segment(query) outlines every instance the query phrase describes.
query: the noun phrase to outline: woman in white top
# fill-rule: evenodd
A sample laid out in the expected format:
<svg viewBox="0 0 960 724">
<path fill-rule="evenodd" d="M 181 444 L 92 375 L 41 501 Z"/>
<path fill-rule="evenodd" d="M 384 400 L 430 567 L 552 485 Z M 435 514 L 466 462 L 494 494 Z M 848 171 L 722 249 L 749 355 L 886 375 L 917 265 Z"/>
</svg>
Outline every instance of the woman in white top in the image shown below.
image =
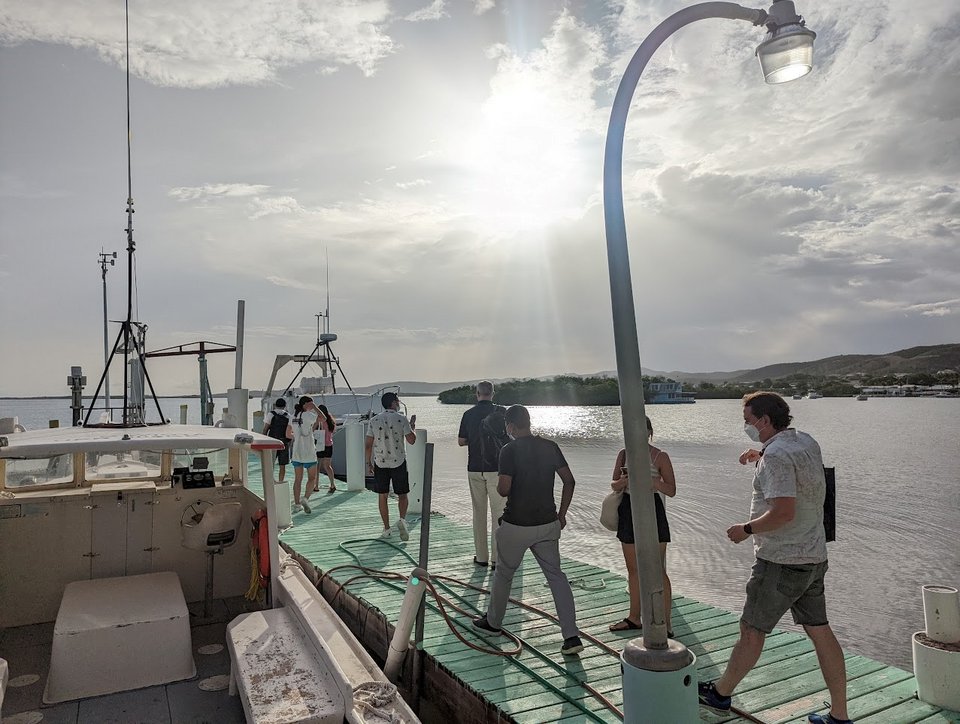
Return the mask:
<svg viewBox="0 0 960 724">
<path fill-rule="evenodd" d="M 293 508 L 302 508 L 305 513 L 311 513 L 311 507 L 307 501 L 317 484 L 317 461 L 314 431 L 318 417 L 312 398 L 303 395 L 295 406 L 295 414 L 288 427 L 287 436 L 293 440 L 290 457 L 294 470 Z M 301 501 L 301 487 L 304 468 L 307 472 L 308 480 L 303 498 Z"/>
</svg>

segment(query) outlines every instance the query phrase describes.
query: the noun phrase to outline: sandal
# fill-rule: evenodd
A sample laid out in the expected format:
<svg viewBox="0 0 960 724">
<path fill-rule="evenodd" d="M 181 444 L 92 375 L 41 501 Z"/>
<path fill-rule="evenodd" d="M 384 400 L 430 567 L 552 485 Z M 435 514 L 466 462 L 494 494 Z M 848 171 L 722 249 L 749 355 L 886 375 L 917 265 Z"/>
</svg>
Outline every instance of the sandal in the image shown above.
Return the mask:
<svg viewBox="0 0 960 724">
<path fill-rule="evenodd" d="M 631 630 L 642 630 L 642 625 L 636 624 L 628 618 L 624 618 L 623 620 L 609 626 L 608 630 L 612 632 L 617 632 Z"/>
<path fill-rule="evenodd" d="M 333 494 L 338 489 L 334 488 L 328 488 L 327 492 L 328 496 L 329 494 Z"/>
</svg>

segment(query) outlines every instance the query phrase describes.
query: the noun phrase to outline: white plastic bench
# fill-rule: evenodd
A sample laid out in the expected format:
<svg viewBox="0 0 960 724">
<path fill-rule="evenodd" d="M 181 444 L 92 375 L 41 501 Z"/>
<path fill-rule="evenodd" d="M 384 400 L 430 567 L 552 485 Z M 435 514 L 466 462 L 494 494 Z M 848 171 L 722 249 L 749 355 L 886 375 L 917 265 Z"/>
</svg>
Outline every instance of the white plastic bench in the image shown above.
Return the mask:
<svg viewBox="0 0 960 724">
<path fill-rule="evenodd" d="M 130 690 L 192 678 L 196 675 L 191 643 L 189 615 L 178 576 L 171 571 L 132 576 L 78 581 L 66 584 L 54 630 L 50 669 L 42 701 L 47 704 Z"/>
<path fill-rule="evenodd" d="M 346 707 L 341 689 L 336 679 L 319 656 L 315 645 L 304 631 L 291 609 L 284 607 L 240 615 L 227 626 L 227 644 L 231 658 L 230 694 L 240 696 L 248 724 L 341 724 L 344 720 Z"/>
</svg>

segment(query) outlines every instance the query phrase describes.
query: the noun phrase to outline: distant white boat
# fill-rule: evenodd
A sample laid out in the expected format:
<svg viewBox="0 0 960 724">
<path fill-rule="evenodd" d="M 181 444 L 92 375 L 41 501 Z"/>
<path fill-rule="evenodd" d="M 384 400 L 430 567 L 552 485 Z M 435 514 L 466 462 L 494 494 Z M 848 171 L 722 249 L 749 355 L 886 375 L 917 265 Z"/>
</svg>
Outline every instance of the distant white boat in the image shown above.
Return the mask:
<svg viewBox="0 0 960 724">
<path fill-rule="evenodd" d="M 816 391 L 810 391 L 808 394 L 808 399 L 820 399 L 824 396 L 822 394 Z"/>
<path fill-rule="evenodd" d="M 867 394 L 861 393 L 856 396 L 856 400 L 860 401 L 864 401 L 868 399 L 868 398 Z"/>
<path fill-rule="evenodd" d="M 799 393 L 795 393 L 791 396 L 794 400 L 798 400 L 803 399 L 803 395 Z"/>
<path fill-rule="evenodd" d="M 277 354 L 271 374 L 262 396 L 261 407 L 264 414 L 270 411 L 279 396 L 295 400 L 302 395 L 310 395 L 317 404 L 324 404 L 332 416 L 340 423 L 351 417 L 364 419 L 383 411 L 380 400 L 383 389 L 371 394 L 361 394 L 353 392 L 343 373 L 339 359 L 332 351 L 331 343 L 337 340 L 337 335 L 329 330 L 329 309 L 326 314 L 316 316 L 325 320 L 325 331 L 318 330 L 315 346 L 309 354 Z M 279 391 L 273 390 L 278 374 L 282 368 L 291 363 L 299 366 L 288 384 Z M 348 389 L 337 391 L 336 376 L 338 371 Z M 317 377 L 299 376 L 309 368 L 320 370 Z M 292 414 L 292 405 L 288 403 L 288 409 Z"/>
<path fill-rule="evenodd" d="M 649 384 L 649 391 L 650 395 L 649 404 L 673 404 L 696 403 L 694 393 L 684 392 L 682 383 L 678 382 L 660 382 Z"/>
</svg>

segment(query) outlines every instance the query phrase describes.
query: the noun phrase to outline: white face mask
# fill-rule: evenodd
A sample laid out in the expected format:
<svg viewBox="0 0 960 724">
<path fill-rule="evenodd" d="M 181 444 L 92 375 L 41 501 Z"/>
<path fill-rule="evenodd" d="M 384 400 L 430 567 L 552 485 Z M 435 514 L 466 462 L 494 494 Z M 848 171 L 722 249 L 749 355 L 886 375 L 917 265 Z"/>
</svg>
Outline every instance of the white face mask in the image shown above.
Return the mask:
<svg viewBox="0 0 960 724">
<path fill-rule="evenodd" d="M 744 425 L 744 431 L 747 436 L 754 442 L 760 442 L 760 435 L 759 431 L 755 426 L 745 422 Z"/>
</svg>

